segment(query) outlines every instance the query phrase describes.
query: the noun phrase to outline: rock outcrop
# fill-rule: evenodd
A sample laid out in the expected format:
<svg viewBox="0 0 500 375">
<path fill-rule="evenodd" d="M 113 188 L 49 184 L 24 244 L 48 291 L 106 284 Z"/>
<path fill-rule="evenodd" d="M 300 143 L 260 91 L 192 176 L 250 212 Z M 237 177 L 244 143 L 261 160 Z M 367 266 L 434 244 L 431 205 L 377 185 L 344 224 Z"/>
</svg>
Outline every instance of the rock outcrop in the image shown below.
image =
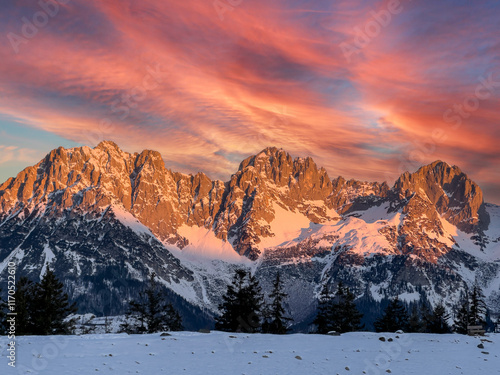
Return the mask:
<svg viewBox="0 0 500 375">
<path fill-rule="evenodd" d="M 468 233 L 474 232 L 483 227 L 488 225 L 489 219 L 484 209 L 483 193 L 479 186 L 474 182 L 456 166 L 451 166 L 444 162 L 437 161 L 429 165 L 421 167 L 417 172 L 413 173 L 405 172 L 396 182 L 394 188 L 394 193 L 398 195 L 400 199 L 408 199 L 415 195 L 429 201 L 430 205 L 435 207 L 438 213 L 442 215 L 446 220 L 455 225 L 460 229 Z"/>
<path fill-rule="evenodd" d="M 390 200 L 392 209 L 402 209 L 407 216 L 401 230 L 407 232 L 399 235 L 401 249 L 404 253 L 418 244 L 422 247 L 428 246 L 427 239 L 418 241 L 414 236 L 421 236 L 422 229 L 415 230 L 417 217 L 420 229 L 424 223 L 419 219 L 425 214 L 427 231 L 442 232 L 438 214 L 467 233 L 477 232 L 489 222 L 483 207 L 483 197 L 481 189 L 456 167 L 438 161 L 413 173 L 405 173 L 396 182 L 392 191 L 386 183 L 347 181 L 341 177 L 331 180 L 324 168 L 319 168 L 310 157 L 294 159 L 282 149 L 269 148 L 244 160 L 228 182 L 212 180 L 202 173 L 189 175 L 173 172 L 165 167 L 164 161 L 158 152 L 148 150 L 133 154 L 122 151 L 115 143 L 105 141 L 93 149 L 87 147 L 53 150 L 35 166 L 27 168 L 16 177 L 8 180 L 0 186 L 0 218 L 19 212 L 26 216 L 42 210 L 49 215 L 57 215 L 66 210 L 84 212 L 103 211 L 112 204 L 120 204 L 163 241 L 181 248 L 190 242 L 177 232 L 184 225 L 211 228 L 218 238 L 230 242 L 238 253 L 255 261 L 263 249 L 259 245 L 263 239 L 274 237 L 270 224 L 275 218 L 275 210 L 279 208 L 304 215 L 314 224 L 340 219 L 340 215 L 365 210 L 384 201 Z"/>
<path fill-rule="evenodd" d="M 391 189 L 386 183 L 346 180 L 341 177 L 331 180 L 324 168 L 318 167 L 311 158 L 293 158 L 282 149 L 269 148 L 245 159 L 227 182 L 212 180 L 204 174 L 187 175 L 169 170 L 158 152 L 147 150 L 140 153 L 127 153 L 111 142 L 103 142 L 94 148 L 53 149 L 43 160 L 0 185 L 0 276 L 5 275 L 5 263 L 16 259 L 20 272 L 36 279 L 49 263 L 65 281 L 69 292 L 88 312 L 122 314 L 127 300 L 137 295 L 149 272 L 155 271 L 165 288 L 214 315 L 230 276 L 236 267 L 250 265 L 268 292 L 278 268 L 282 274 L 294 318 L 306 322 L 312 319 L 316 295 L 325 283 L 334 288 L 340 279 L 369 305 L 372 298 L 389 298 L 394 295 L 446 299 L 449 307 L 460 299 L 467 287 L 477 276 L 491 292 L 490 305 L 499 304 L 500 294 L 493 289 L 500 278 L 499 245 L 500 207 L 484 204 L 481 189 L 458 168 L 442 162 L 436 162 L 400 177 Z M 198 311 L 184 301 L 179 301 L 189 312 Z M 205 252 L 212 254 L 206 261 Z"/>
</svg>

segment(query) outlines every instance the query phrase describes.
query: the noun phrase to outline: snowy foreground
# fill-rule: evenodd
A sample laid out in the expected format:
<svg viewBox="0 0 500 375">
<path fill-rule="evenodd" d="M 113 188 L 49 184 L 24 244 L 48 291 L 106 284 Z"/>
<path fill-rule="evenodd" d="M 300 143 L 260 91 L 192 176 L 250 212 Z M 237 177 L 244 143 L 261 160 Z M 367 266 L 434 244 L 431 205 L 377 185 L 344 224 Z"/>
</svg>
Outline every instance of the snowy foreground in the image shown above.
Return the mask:
<svg viewBox="0 0 500 375">
<path fill-rule="evenodd" d="M 456 335 L 355 333 L 332 336 L 295 334 L 287 336 L 235 334 L 216 332 L 209 333 L 175 332 L 171 336 L 118 334 L 44 337 L 21 337 L 17 339 L 17 354 L 16 369 L 8 366 L 6 337 L 0 338 L 0 374 L 121 374 L 273 374 L 364 374 L 426 374 L 500 374 L 500 334 L 494 334 L 481 338 Z M 477 348 L 482 341 L 484 348 Z"/>
</svg>

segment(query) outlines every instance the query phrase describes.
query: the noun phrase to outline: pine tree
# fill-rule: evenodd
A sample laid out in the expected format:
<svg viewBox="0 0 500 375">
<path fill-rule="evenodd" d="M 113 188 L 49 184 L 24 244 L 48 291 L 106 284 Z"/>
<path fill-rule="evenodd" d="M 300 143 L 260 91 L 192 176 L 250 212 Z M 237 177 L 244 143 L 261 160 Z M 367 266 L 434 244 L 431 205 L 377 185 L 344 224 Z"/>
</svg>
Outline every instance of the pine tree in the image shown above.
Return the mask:
<svg viewBox="0 0 500 375">
<path fill-rule="evenodd" d="M 47 266 L 46 271 L 40 283 L 36 284 L 34 288 L 34 296 L 32 312 L 30 318 L 33 322 L 33 334 L 40 335 L 69 334 L 72 330 L 73 321 L 65 321 L 67 317 L 77 311 L 76 304 L 70 304 L 68 295 L 63 292 L 63 285 L 56 277 L 53 271 Z"/>
<path fill-rule="evenodd" d="M 461 305 L 457 313 L 454 321 L 453 330 L 457 333 L 466 335 L 468 332 L 468 327 L 471 321 L 470 314 L 470 308 L 468 298 L 466 298 Z"/>
<path fill-rule="evenodd" d="M 232 283 L 228 285 L 226 293 L 223 297 L 223 302 L 219 305 L 219 309 L 222 313 L 221 316 L 216 318 L 215 328 L 222 331 L 236 332 L 240 324 L 238 321 L 238 317 L 240 317 L 243 312 L 241 311 L 240 302 L 238 298 L 244 286 L 246 274 L 245 270 L 237 270 L 233 278 Z"/>
<path fill-rule="evenodd" d="M 244 290 L 245 302 L 244 311 L 246 311 L 246 319 L 243 319 L 242 326 L 247 326 L 242 329 L 251 332 L 259 332 L 261 329 L 261 311 L 263 307 L 263 297 L 262 290 L 256 277 L 250 274 L 250 271 L 248 274 L 248 286 Z"/>
<path fill-rule="evenodd" d="M 484 325 L 485 323 L 486 306 L 485 301 L 485 297 L 481 289 L 477 283 L 475 283 L 472 291 L 470 294 L 470 300 L 469 305 L 470 303 L 470 325 Z"/>
<path fill-rule="evenodd" d="M 430 328 L 428 326 L 432 319 L 432 307 L 428 301 L 424 301 L 420 306 L 421 327 L 420 330 L 421 333 L 428 333 L 430 332 Z"/>
<path fill-rule="evenodd" d="M 408 329 L 407 327 L 408 332 L 414 333 L 423 332 L 423 322 L 420 315 L 419 307 L 417 304 L 413 304 L 409 318 L 408 325 Z"/>
<path fill-rule="evenodd" d="M 14 296 L 16 303 L 16 334 L 20 336 L 23 335 L 28 335 L 35 334 L 35 330 L 34 323 L 36 320 L 34 315 L 36 306 L 35 290 L 36 284 L 23 275 L 16 284 L 16 291 Z"/>
<path fill-rule="evenodd" d="M 427 329 L 429 333 L 435 333 L 442 334 L 451 332 L 451 329 L 448 323 L 449 315 L 446 311 L 445 307 L 440 303 L 434 308 L 432 313 L 428 319 L 427 325 Z"/>
<path fill-rule="evenodd" d="M 261 311 L 263 303 L 262 293 L 257 279 L 248 272 L 242 269 L 238 269 L 235 273 L 232 282 L 228 287 L 226 293 L 223 297 L 223 302 L 218 306 L 222 314 L 216 320 L 216 329 L 223 331 L 234 332 L 259 332 L 261 328 Z"/>
<path fill-rule="evenodd" d="M 327 284 L 325 283 L 322 288 L 318 301 L 317 314 L 313 322 L 316 327 L 316 332 L 320 334 L 325 334 L 332 330 L 331 312 L 333 303 L 331 294 Z"/>
<path fill-rule="evenodd" d="M 282 291 L 283 287 L 279 272 L 278 270 L 273 286 L 273 290 L 269 296 L 271 300 L 270 306 L 266 306 L 266 318 L 262 328 L 264 333 L 279 334 L 286 334 L 288 330 L 287 323 L 293 319 L 285 315 L 284 302 L 288 295 Z"/>
<path fill-rule="evenodd" d="M 397 296 L 389 303 L 382 316 L 377 319 L 374 323 L 374 326 L 377 332 L 394 332 L 398 330 L 407 330 L 409 318 L 405 307 L 402 303 Z"/>
<path fill-rule="evenodd" d="M 8 325 L 7 324 L 7 311 L 8 313 L 7 307 L 7 303 L 2 297 L 2 293 L 1 295 L 2 290 L 0 288 L 0 335 L 2 335 L 6 334 Z"/>
<path fill-rule="evenodd" d="M 175 310 L 174 306 L 170 303 L 168 303 L 166 307 L 166 320 L 168 323 L 168 329 L 171 331 L 181 331 L 183 330 L 182 319 L 180 314 Z"/>
<path fill-rule="evenodd" d="M 157 281 L 156 273 L 152 273 L 149 278 L 148 288 L 140 292 L 138 300 L 129 301 L 129 309 L 126 322 L 120 327 L 125 331 L 131 333 L 152 333 L 164 331 L 177 331 L 182 330 L 182 322 L 180 316 L 171 303 L 167 303 L 163 292 Z"/>
<path fill-rule="evenodd" d="M 363 316 L 358 310 L 354 302 L 355 297 L 348 287 L 343 286 L 342 282 L 340 282 L 337 289 L 331 309 L 330 315 L 331 317 L 331 326 L 334 331 L 341 333 L 356 331 L 362 329 L 361 320 Z"/>
<path fill-rule="evenodd" d="M 484 327 L 487 332 L 494 332 L 495 328 L 495 323 L 492 319 L 491 314 L 489 309 L 486 309 L 485 317 L 484 322 L 485 320 L 485 327 Z"/>
<path fill-rule="evenodd" d="M 129 302 L 129 308 L 127 312 L 125 322 L 121 326 L 121 330 L 127 333 L 132 334 L 141 334 L 147 332 L 147 325 L 146 321 L 147 317 L 147 303 L 144 291 L 139 292 L 138 300 L 133 300 Z"/>
</svg>

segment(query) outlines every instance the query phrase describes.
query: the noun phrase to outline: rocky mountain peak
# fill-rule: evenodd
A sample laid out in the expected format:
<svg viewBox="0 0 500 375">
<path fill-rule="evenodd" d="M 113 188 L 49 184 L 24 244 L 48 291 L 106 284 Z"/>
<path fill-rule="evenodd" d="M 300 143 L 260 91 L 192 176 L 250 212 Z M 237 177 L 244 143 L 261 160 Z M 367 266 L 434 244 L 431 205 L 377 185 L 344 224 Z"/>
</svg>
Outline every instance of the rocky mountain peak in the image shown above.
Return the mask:
<svg viewBox="0 0 500 375">
<path fill-rule="evenodd" d="M 269 147 L 257 154 L 249 157 L 240 164 L 239 171 L 235 176 L 240 180 L 242 175 L 244 180 L 252 179 L 260 179 L 269 180 L 279 187 L 287 187 L 292 191 L 304 198 L 313 200 L 324 199 L 331 193 L 331 182 L 325 169 L 319 168 L 311 157 L 293 159 L 285 150 L 274 147 Z"/>
<path fill-rule="evenodd" d="M 104 151 L 113 150 L 119 152 L 121 152 L 122 151 L 117 144 L 112 141 L 105 140 L 105 141 L 100 142 L 96 147 L 96 149 L 99 149 Z"/>
<path fill-rule="evenodd" d="M 500 297 L 497 291 L 500 270 L 498 247 L 500 240 L 500 206 L 483 205 L 482 191 L 459 168 L 439 161 L 402 175 L 391 190 L 386 183 L 366 182 L 339 177 L 331 181 L 324 168 L 319 168 L 311 158 L 293 158 L 282 149 L 268 148 L 242 162 L 238 171 L 226 182 L 212 180 L 202 173 L 189 175 L 168 170 L 159 152 L 148 150 L 133 154 L 122 151 L 114 142 L 103 142 L 94 148 L 86 147 L 53 150 L 41 161 L 0 185 L 0 265 L 17 258 L 19 272 L 37 278 L 48 262 L 70 284 L 69 291 L 92 313 L 103 313 L 102 306 L 113 303 L 112 312 L 123 314 L 125 305 L 116 302 L 134 299 L 152 269 L 172 292 L 185 296 L 189 301 L 217 313 L 221 293 L 236 263 L 245 264 L 234 252 L 257 261 L 251 265 L 265 290 L 270 290 L 277 268 L 283 273 L 288 293 L 297 295 L 289 302 L 298 322 L 310 322 L 317 295 L 325 282 L 332 286 L 342 279 L 359 296 L 366 292 L 366 303 L 403 294 L 417 298 L 423 293 L 432 298 L 451 298 L 459 302 L 468 282 L 481 279 L 493 303 L 500 307 Z M 486 222 L 487 212 L 491 215 L 491 228 L 481 232 L 479 226 Z M 475 233 L 465 237 L 452 224 Z"/>
<path fill-rule="evenodd" d="M 276 219 L 277 211 L 284 210 L 292 214 L 302 215 L 317 223 L 334 219 L 338 217 L 336 213 L 332 213 L 332 205 L 327 199 L 332 191 L 332 185 L 325 168 L 318 168 L 312 158 L 298 158 L 294 159 L 282 149 L 270 147 L 244 160 L 240 165 L 238 172 L 233 175 L 228 183 L 226 197 L 216 218 L 214 227 L 217 234 L 221 238 L 238 238 L 238 241 L 233 241 L 234 248 L 241 254 L 256 259 L 260 253 L 259 244 L 263 238 L 275 237 L 269 225 Z"/>
<path fill-rule="evenodd" d="M 288 182 L 287 178 L 293 169 L 293 161 L 290 155 L 283 150 L 275 147 L 269 147 L 256 154 L 245 159 L 239 166 L 239 171 L 246 172 L 250 169 L 253 169 L 255 173 L 266 177 L 272 180 L 279 185 L 284 185 Z"/>
<path fill-rule="evenodd" d="M 428 200 L 444 218 L 462 230 L 469 233 L 479 229 L 481 223 L 487 223 L 488 219 L 483 207 L 484 203 L 482 189 L 456 166 L 451 166 L 443 161 L 436 161 L 428 165 L 422 167 L 414 173 L 405 172 L 396 182 L 394 188 L 395 193 L 404 199 L 409 198 L 415 194 L 419 195 Z"/>
<path fill-rule="evenodd" d="M 272 222 L 280 215 L 297 215 L 317 224 L 339 220 L 340 216 L 363 211 L 390 199 L 393 210 L 404 208 L 403 213 L 409 217 L 424 215 L 433 220 L 426 225 L 430 228 L 438 223 L 437 213 L 464 231 L 473 231 L 482 223 L 486 223 L 482 207 L 483 201 L 481 189 L 458 168 L 439 161 L 423 167 L 416 172 L 402 174 L 391 191 L 386 183 L 364 182 L 340 177 L 332 181 L 324 168 L 319 168 L 311 157 L 293 158 L 283 149 L 270 147 L 244 160 L 229 182 L 213 181 L 204 174 L 188 175 L 171 171 L 166 167 L 160 152 L 148 150 L 133 154 L 122 151 L 114 142 L 104 141 L 94 148 L 84 147 L 68 149 L 59 148 L 52 151 L 36 165 L 25 169 L 16 178 L 8 180 L 0 186 L 0 216 L 20 212 L 52 212 L 56 215 L 66 210 L 100 213 L 112 205 L 120 205 L 147 227 L 162 241 L 182 247 L 190 242 L 181 235 L 183 226 L 211 229 L 218 238 L 230 242 L 236 251 L 253 259 L 259 256 L 262 239 L 273 238 Z M 406 226 L 411 229 L 417 221 L 413 220 Z"/>
</svg>

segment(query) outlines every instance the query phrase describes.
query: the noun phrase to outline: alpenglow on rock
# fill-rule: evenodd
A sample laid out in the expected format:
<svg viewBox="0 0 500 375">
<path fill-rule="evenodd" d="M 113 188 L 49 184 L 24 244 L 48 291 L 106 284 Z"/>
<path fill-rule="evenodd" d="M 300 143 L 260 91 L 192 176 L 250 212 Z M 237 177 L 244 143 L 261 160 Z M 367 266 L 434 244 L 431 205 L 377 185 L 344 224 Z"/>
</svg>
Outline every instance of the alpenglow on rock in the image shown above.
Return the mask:
<svg viewBox="0 0 500 375">
<path fill-rule="evenodd" d="M 316 297 L 325 283 L 334 288 L 341 279 L 363 302 L 398 296 L 409 301 L 425 297 L 433 303 L 443 300 L 449 311 L 477 278 L 487 293 L 489 307 L 500 309 L 500 249 L 500 207 L 484 203 L 481 189 L 458 168 L 439 161 L 400 176 L 392 188 L 385 182 L 364 182 L 337 177 L 332 180 L 324 168 L 318 167 L 311 158 L 293 158 L 284 150 L 271 147 L 245 159 L 228 181 L 213 180 L 204 174 L 187 175 L 168 170 L 159 152 L 146 150 L 140 153 L 127 153 L 112 142 L 103 142 L 94 148 L 54 149 L 41 161 L 0 185 L 0 265 L 0 278 L 5 276 L 7 261 L 17 261 L 19 273 L 37 279 L 48 263 L 66 283 L 69 294 L 81 303 L 81 311 L 99 314 L 123 313 L 128 299 L 135 297 L 151 271 L 156 272 L 162 284 L 177 299 L 177 304 L 191 315 L 200 309 L 209 315 L 217 314 L 217 306 L 235 267 L 250 267 L 266 289 L 270 287 L 278 269 L 282 273 L 292 314 L 297 322 L 306 322 L 314 312 Z"/>
<path fill-rule="evenodd" d="M 415 194 L 425 197 L 437 208 L 438 213 L 442 215 L 448 221 L 464 231 L 469 233 L 477 229 L 480 225 L 487 226 L 488 222 L 488 217 L 484 207 L 483 193 L 479 186 L 474 182 L 456 166 L 451 166 L 441 161 L 437 161 L 421 168 L 416 172 L 411 174 L 406 172 L 396 181 L 394 189 L 396 193 L 405 198 L 409 198 Z"/>
</svg>

